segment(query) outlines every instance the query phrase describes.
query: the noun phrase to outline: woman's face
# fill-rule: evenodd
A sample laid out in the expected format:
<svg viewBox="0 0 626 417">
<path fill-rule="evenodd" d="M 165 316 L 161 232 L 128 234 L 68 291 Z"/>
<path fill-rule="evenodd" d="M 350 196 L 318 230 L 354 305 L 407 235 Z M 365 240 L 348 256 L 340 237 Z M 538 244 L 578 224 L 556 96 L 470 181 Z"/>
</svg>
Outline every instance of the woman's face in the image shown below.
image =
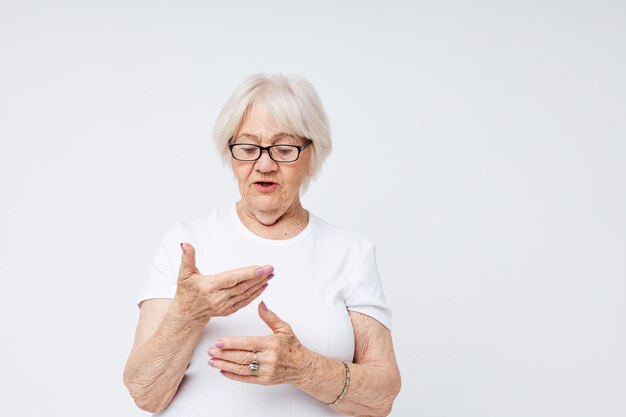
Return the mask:
<svg viewBox="0 0 626 417">
<path fill-rule="evenodd" d="M 299 158 L 293 162 L 276 162 L 271 159 L 267 151 L 262 151 L 261 156 L 258 160 L 250 162 L 239 161 L 232 158 L 232 168 L 237 179 L 241 197 L 247 209 L 255 213 L 273 217 L 274 221 L 288 210 L 300 204 L 299 195 L 300 188 L 309 173 L 311 146 L 301 152 Z M 262 105 L 253 105 L 243 123 L 233 143 L 248 143 L 266 146 L 278 144 L 301 145 L 305 144 L 305 139 L 292 136 L 283 132 L 278 129 L 274 120 Z"/>
</svg>

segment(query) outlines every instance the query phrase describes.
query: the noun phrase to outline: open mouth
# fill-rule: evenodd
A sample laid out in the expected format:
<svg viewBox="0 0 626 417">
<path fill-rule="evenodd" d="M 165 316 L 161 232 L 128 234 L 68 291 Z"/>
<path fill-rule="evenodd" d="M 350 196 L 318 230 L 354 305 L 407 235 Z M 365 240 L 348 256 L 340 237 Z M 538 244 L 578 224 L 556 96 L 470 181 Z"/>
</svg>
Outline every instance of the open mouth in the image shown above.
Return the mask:
<svg viewBox="0 0 626 417">
<path fill-rule="evenodd" d="M 279 187 L 277 183 L 269 181 L 256 181 L 258 182 L 254 182 L 254 187 L 258 190 L 262 192 L 269 192 L 273 191 Z"/>
</svg>

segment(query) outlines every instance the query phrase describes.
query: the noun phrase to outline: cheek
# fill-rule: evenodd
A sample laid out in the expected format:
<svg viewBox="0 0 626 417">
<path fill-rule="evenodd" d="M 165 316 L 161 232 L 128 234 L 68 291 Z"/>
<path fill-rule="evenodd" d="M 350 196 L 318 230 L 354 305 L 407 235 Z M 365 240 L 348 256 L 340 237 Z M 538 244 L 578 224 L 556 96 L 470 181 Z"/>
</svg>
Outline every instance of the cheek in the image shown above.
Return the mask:
<svg viewBox="0 0 626 417">
<path fill-rule="evenodd" d="M 306 172 L 304 167 L 299 167 L 290 170 L 284 173 L 283 177 L 286 183 L 287 183 L 294 188 L 299 188 L 301 184 L 306 176 Z"/>
<path fill-rule="evenodd" d="M 232 169 L 235 176 L 240 184 L 243 184 L 249 176 L 251 170 L 249 166 L 233 163 L 232 165 Z"/>
</svg>

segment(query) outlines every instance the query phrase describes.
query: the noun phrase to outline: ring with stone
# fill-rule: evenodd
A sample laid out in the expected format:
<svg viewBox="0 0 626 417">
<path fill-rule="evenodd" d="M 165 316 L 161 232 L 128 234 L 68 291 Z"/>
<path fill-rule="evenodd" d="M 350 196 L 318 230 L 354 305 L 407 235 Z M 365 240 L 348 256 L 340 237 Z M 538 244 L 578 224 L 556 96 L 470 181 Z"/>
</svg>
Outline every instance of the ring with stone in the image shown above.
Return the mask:
<svg viewBox="0 0 626 417">
<path fill-rule="evenodd" d="M 259 365 L 257 359 L 257 354 L 258 353 L 254 352 L 254 358 L 252 362 L 248 365 L 249 370 L 254 373 L 255 372 L 259 369 Z"/>
</svg>

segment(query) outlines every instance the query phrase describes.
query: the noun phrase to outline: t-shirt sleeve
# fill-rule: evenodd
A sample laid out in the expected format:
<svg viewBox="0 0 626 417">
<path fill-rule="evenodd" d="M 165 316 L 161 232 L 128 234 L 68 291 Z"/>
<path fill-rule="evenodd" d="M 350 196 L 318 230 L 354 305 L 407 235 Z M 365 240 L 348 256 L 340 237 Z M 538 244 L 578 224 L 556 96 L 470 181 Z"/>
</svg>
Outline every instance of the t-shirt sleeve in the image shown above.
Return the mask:
<svg viewBox="0 0 626 417">
<path fill-rule="evenodd" d="M 181 249 L 180 244 L 183 240 L 181 224 L 177 223 L 166 232 L 162 237 L 154 253 L 153 260 L 149 270 L 147 282 L 143 290 L 137 300 L 139 306 L 143 300 L 158 298 L 173 298 L 176 292 Z"/>
<path fill-rule="evenodd" d="M 378 270 L 375 253 L 375 247 L 372 245 L 363 260 L 357 268 L 355 273 L 349 279 L 350 288 L 346 300 L 346 305 L 349 310 L 355 311 L 369 316 L 377 320 L 390 330 L 392 313 L 386 302 Z"/>
</svg>

